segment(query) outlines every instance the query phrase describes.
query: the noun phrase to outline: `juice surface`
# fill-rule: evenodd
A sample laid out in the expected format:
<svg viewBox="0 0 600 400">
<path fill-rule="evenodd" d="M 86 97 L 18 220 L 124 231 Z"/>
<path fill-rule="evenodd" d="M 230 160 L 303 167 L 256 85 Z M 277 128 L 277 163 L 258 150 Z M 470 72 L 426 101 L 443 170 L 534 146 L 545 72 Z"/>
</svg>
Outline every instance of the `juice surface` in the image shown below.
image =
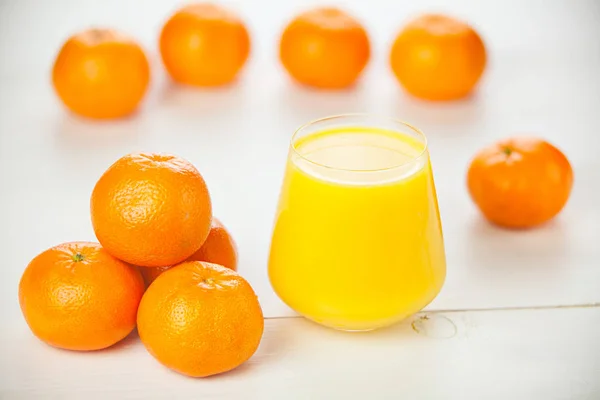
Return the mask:
<svg viewBox="0 0 600 400">
<path fill-rule="evenodd" d="M 368 330 L 392 324 L 420 310 L 437 295 L 445 279 L 445 259 L 440 221 L 429 159 L 423 143 L 403 133 L 371 128 L 356 127 L 321 131 L 297 140 L 290 152 L 274 227 L 269 264 L 269 274 L 272 286 L 282 300 L 299 313 L 322 324 L 343 330 Z"/>
</svg>

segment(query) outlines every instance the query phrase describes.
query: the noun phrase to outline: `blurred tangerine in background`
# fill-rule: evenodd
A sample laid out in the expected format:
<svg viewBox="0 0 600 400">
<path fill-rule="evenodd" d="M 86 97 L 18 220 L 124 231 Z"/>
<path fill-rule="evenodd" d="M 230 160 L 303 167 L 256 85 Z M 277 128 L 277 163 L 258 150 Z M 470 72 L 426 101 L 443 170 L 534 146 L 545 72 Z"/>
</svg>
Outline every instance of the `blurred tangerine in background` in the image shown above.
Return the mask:
<svg viewBox="0 0 600 400">
<path fill-rule="evenodd" d="M 356 81 L 369 61 L 370 55 L 370 42 L 366 31 L 356 19 L 344 11 L 336 8 L 316 8 L 300 14 L 289 23 L 281 36 L 279 53 L 281 62 L 292 78 L 304 85 L 325 89 L 336 89 L 348 87 Z"/>
<path fill-rule="evenodd" d="M 406 25 L 397 36 L 392 46 L 390 57 L 391 68 L 401 85 L 412 95 L 425 100 L 441 101 L 458 99 L 469 95 L 480 79 L 485 69 L 487 61 L 486 48 L 479 34 L 470 26 L 466 23 L 448 16 L 436 14 L 425 14 L 411 21 Z"/>
<path fill-rule="evenodd" d="M 189 261 L 203 261 L 221 265 L 232 270 L 237 270 L 238 257 L 237 246 L 232 236 L 225 226 L 218 219 L 213 217 L 209 234 L 201 248 L 186 260 Z M 151 284 L 159 275 L 172 266 L 164 266 L 166 267 L 140 268 L 142 274 L 145 280 L 147 285 Z"/>
<path fill-rule="evenodd" d="M 529 137 L 521 137 L 502 140 L 478 152 L 471 162 L 467 176 L 467 185 L 472 199 L 487 219 L 497 225 L 510 228 L 528 228 L 547 222 L 559 213 L 567 203 L 573 183 L 573 172 L 570 163 L 564 154 L 550 143 L 541 139 Z"/>
<path fill-rule="evenodd" d="M 107 29 L 88 29 L 71 37 L 64 43 L 55 60 L 52 72 L 52 81 L 56 92 L 62 101 L 72 112 L 85 117 L 99 119 L 108 119 L 126 116 L 135 110 L 146 93 L 150 79 L 150 67 L 143 49 L 130 37 L 118 31 Z"/>
<path fill-rule="evenodd" d="M 188 5 L 175 12 L 164 25 L 160 34 L 159 46 L 163 62 L 171 78 L 179 83 L 198 86 L 215 86 L 227 84 L 234 80 L 244 65 L 250 53 L 250 37 L 244 22 L 233 12 L 219 5 L 208 3 L 197 3 Z"/>
</svg>

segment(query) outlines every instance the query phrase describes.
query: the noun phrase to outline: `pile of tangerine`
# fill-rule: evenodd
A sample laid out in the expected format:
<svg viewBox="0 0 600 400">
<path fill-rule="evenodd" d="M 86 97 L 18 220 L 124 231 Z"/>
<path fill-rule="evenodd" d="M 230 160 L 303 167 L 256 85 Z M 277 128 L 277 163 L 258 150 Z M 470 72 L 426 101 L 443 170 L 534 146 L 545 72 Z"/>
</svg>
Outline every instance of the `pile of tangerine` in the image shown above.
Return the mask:
<svg viewBox="0 0 600 400">
<path fill-rule="evenodd" d="M 211 200 L 203 177 L 191 163 L 174 155 L 141 153 L 124 156 L 107 169 L 96 184 L 91 197 L 91 215 L 94 231 L 100 243 L 82 242 L 64 243 L 46 250 L 33 259 L 25 270 L 19 284 L 19 300 L 22 312 L 30 329 L 42 341 L 59 348 L 82 351 L 99 350 L 113 345 L 128 336 L 137 325 L 140 339 L 150 353 L 162 364 L 185 375 L 203 377 L 231 370 L 249 359 L 258 348 L 264 328 L 263 314 L 256 295 L 248 282 L 237 273 L 237 247 L 228 230 L 212 214 Z"/>
</svg>

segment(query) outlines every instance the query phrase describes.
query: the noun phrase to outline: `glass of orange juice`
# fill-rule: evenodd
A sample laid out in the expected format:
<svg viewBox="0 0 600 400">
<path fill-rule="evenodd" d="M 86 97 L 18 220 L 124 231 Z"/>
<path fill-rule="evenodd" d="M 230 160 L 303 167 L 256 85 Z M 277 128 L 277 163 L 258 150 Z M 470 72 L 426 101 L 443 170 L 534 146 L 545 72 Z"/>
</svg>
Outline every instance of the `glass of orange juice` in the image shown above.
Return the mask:
<svg viewBox="0 0 600 400">
<path fill-rule="evenodd" d="M 342 115 L 317 120 L 302 127 L 293 135 L 273 230 L 268 266 L 270 282 L 278 296 L 290 307 L 302 315 L 325 326 L 348 331 L 364 331 L 391 325 L 420 310 L 435 298 L 444 283 L 446 266 L 442 231 L 426 138 L 418 129 L 397 120 L 369 115 Z"/>
</svg>

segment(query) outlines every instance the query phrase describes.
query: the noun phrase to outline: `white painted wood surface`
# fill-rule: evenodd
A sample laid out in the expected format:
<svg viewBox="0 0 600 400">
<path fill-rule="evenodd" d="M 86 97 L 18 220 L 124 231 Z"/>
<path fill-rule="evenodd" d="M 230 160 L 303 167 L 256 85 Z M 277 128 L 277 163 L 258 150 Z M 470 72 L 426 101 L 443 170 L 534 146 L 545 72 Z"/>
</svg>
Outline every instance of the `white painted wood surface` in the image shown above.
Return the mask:
<svg viewBox="0 0 600 400">
<path fill-rule="evenodd" d="M 161 369 L 135 340 L 108 352 L 82 355 L 51 350 L 32 338 L 21 317 L 17 299 L 18 280 L 29 259 L 52 245 L 69 240 L 94 240 L 89 217 L 89 197 L 96 179 L 116 159 L 131 151 L 161 151 L 179 154 L 195 163 L 209 183 L 216 213 L 232 231 L 241 249 L 241 272 L 253 284 L 268 318 L 294 315 L 272 292 L 265 272 L 272 219 L 290 136 L 299 125 L 320 116 L 349 112 L 373 112 L 395 116 L 420 127 L 429 138 L 444 228 L 448 260 L 448 277 L 443 291 L 427 310 L 499 308 L 594 304 L 600 302 L 600 161 L 598 156 L 600 117 L 600 3 L 593 0 L 506 1 L 501 3 L 470 1 L 348 0 L 343 6 L 363 19 L 373 42 L 373 58 L 360 84 L 351 91 L 334 93 L 315 92 L 292 85 L 276 61 L 277 36 L 292 14 L 319 1 L 226 1 L 244 16 L 252 32 L 253 52 L 247 68 L 238 83 L 222 90 L 190 90 L 168 84 L 155 49 L 158 30 L 165 18 L 181 3 L 175 0 L 52 0 L 0 1 L 0 215 L 3 262 L 0 283 L 0 398 L 124 397 L 174 395 L 285 398 L 375 397 L 380 398 L 587 398 L 600 398 L 593 376 L 598 376 L 598 308 L 450 314 L 460 333 L 450 340 L 433 340 L 413 334 L 407 326 L 371 335 L 348 336 L 326 331 L 296 319 L 269 320 L 260 353 L 242 370 L 226 376 L 200 381 L 186 379 Z M 555 222 L 534 231 L 519 232 L 501 231 L 483 222 L 467 196 L 463 179 L 470 157 L 480 147 L 506 135 L 531 133 L 543 136 L 562 148 L 575 166 L 575 187 L 569 205 Z M 51 91 L 49 72 L 57 49 L 70 34 L 93 25 L 117 27 L 139 38 L 151 55 L 154 76 L 151 91 L 140 112 L 128 120 L 95 124 L 67 114 Z M 412 14 L 425 11 L 450 12 L 475 24 L 487 43 L 490 65 L 477 94 L 464 102 L 432 104 L 412 100 L 401 91 L 387 67 L 388 46 L 399 28 Z"/>
<path fill-rule="evenodd" d="M 89 354 L 56 350 L 17 330 L 3 332 L 0 341 L 3 386 L 0 398 L 49 399 L 53 398 L 86 399 L 221 398 L 242 399 L 389 399 L 584 400 L 594 400 L 600 397 L 600 347 L 597 343 L 600 332 L 600 309 L 596 308 L 442 313 L 416 316 L 412 324 L 405 323 L 390 329 L 364 334 L 343 333 L 320 327 L 301 318 L 267 319 L 264 338 L 256 355 L 243 366 L 233 372 L 206 379 L 191 379 L 172 372 L 159 364 L 148 354 L 136 336 L 110 350 Z"/>
</svg>

